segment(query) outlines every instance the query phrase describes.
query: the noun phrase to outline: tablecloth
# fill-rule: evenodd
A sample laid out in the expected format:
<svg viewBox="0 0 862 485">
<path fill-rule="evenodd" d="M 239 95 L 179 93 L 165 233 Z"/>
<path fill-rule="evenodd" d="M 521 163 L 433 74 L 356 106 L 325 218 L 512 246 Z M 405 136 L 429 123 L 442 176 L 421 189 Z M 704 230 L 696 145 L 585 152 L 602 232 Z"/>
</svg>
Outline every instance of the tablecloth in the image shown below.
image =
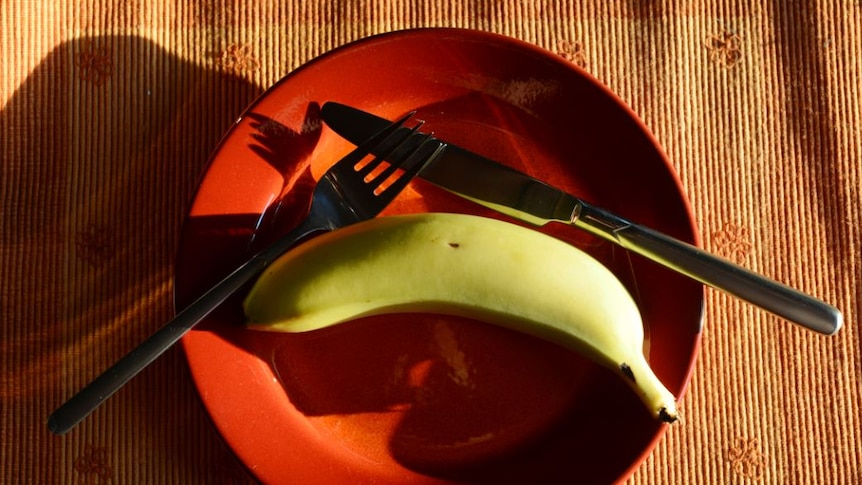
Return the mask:
<svg viewBox="0 0 862 485">
<path fill-rule="evenodd" d="M 0 384 L 0 475 L 4 483 L 250 483 L 254 480 L 220 440 L 197 397 L 180 348 L 168 352 L 65 437 L 49 434 L 44 421 L 56 406 L 172 316 L 174 258 L 185 211 L 210 153 L 246 105 L 281 77 L 322 53 L 368 35 L 415 27 L 448 26 L 496 32 L 538 45 L 584 68 L 621 97 L 646 124 L 668 155 L 690 200 L 704 248 L 830 302 L 844 312 L 845 327 L 828 338 L 800 328 L 716 290 L 707 289 L 702 344 L 688 393 L 682 402 L 684 420 L 671 427 L 647 460 L 628 480 L 632 484 L 758 483 L 769 484 L 862 484 L 862 337 L 858 323 L 862 277 L 862 2 L 855 0 L 721 0 L 714 2 L 625 0 L 227 1 L 4 0 L 0 4 L 0 306 L 2 377 Z"/>
</svg>

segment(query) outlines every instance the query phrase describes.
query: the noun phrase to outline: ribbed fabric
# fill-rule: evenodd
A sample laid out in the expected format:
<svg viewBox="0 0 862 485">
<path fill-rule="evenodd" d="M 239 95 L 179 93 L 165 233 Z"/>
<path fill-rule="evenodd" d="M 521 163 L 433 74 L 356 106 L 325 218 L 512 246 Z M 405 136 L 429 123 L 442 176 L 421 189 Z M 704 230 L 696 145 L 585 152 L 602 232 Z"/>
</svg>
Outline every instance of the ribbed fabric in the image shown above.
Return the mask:
<svg viewBox="0 0 862 485">
<path fill-rule="evenodd" d="M 684 415 L 630 479 L 633 484 L 763 483 L 774 484 L 854 484 L 862 482 L 862 338 L 858 325 L 862 279 L 862 4 L 854 1 L 718 1 L 709 6 L 675 6 L 679 2 L 529 1 L 331 1 L 187 2 L 15 0 L 0 2 L 0 356 L 0 477 L 7 483 L 245 483 L 251 479 L 219 440 L 198 401 L 179 349 L 170 351 L 66 437 L 50 436 L 44 422 L 53 408 L 172 316 L 173 260 L 185 211 L 210 153 L 246 105 L 282 76 L 328 50 L 368 35 L 412 27 L 447 26 L 493 31 L 537 44 L 587 69 L 620 96 L 645 121 L 667 153 L 689 196 L 705 248 L 833 303 L 845 313 L 845 328 L 833 338 L 812 334 L 717 291 L 708 290 L 702 348 L 682 409 Z"/>
</svg>

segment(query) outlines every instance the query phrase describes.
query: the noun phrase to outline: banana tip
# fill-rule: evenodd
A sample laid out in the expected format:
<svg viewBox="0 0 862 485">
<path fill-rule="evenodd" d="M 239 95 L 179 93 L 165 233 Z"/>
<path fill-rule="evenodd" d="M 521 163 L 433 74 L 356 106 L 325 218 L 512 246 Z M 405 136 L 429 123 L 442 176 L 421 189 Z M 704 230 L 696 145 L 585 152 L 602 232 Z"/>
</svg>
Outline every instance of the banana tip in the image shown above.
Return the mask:
<svg viewBox="0 0 862 485">
<path fill-rule="evenodd" d="M 658 417 L 660 421 L 670 424 L 676 422 L 679 417 L 675 410 L 669 410 L 665 407 L 662 407 L 659 411 Z"/>
</svg>

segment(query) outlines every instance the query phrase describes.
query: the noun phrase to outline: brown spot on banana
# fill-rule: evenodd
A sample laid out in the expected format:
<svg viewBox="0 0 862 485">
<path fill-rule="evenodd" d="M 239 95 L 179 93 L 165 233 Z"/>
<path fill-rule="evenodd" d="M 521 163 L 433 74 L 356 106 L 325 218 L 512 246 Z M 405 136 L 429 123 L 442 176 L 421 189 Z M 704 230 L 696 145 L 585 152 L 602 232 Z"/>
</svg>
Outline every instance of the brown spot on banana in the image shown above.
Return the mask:
<svg viewBox="0 0 862 485">
<path fill-rule="evenodd" d="M 622 374 L 634 383 L 636 382 L 636 379 L 634 374 L 632 370 L 629 365 L 625 363 L 621 363 L 619 367 L 620 370 Z"/>
</svg>

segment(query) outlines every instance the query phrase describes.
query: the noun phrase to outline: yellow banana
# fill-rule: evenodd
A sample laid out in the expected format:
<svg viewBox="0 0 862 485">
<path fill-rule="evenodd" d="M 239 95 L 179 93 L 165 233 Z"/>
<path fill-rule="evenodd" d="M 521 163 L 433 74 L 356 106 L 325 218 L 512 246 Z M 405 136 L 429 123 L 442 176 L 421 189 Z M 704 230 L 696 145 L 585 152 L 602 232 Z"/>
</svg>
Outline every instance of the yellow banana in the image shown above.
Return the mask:
<svg viewBox="0 0 862 485">
<path fill-rule="evenodd" d="M 624 286 L 607 268 L 581 250 L 545 234 L 503 221 L 462 214 L 427 213 L 373 218 L 317 237 L 280 257 L 260 276 L 243 303 L 251 328 L 287 332 L 309 331 L 364 316 L 398 312 L 428 312 L 463 316 L 512 328 L 568 347 L 616 371 L 633 388 L 654 416 L 669 423 L 677 418 L 675 399 L 653 372 L 643 354 L 643 328 L 639 310 Z"/>
</svg>

